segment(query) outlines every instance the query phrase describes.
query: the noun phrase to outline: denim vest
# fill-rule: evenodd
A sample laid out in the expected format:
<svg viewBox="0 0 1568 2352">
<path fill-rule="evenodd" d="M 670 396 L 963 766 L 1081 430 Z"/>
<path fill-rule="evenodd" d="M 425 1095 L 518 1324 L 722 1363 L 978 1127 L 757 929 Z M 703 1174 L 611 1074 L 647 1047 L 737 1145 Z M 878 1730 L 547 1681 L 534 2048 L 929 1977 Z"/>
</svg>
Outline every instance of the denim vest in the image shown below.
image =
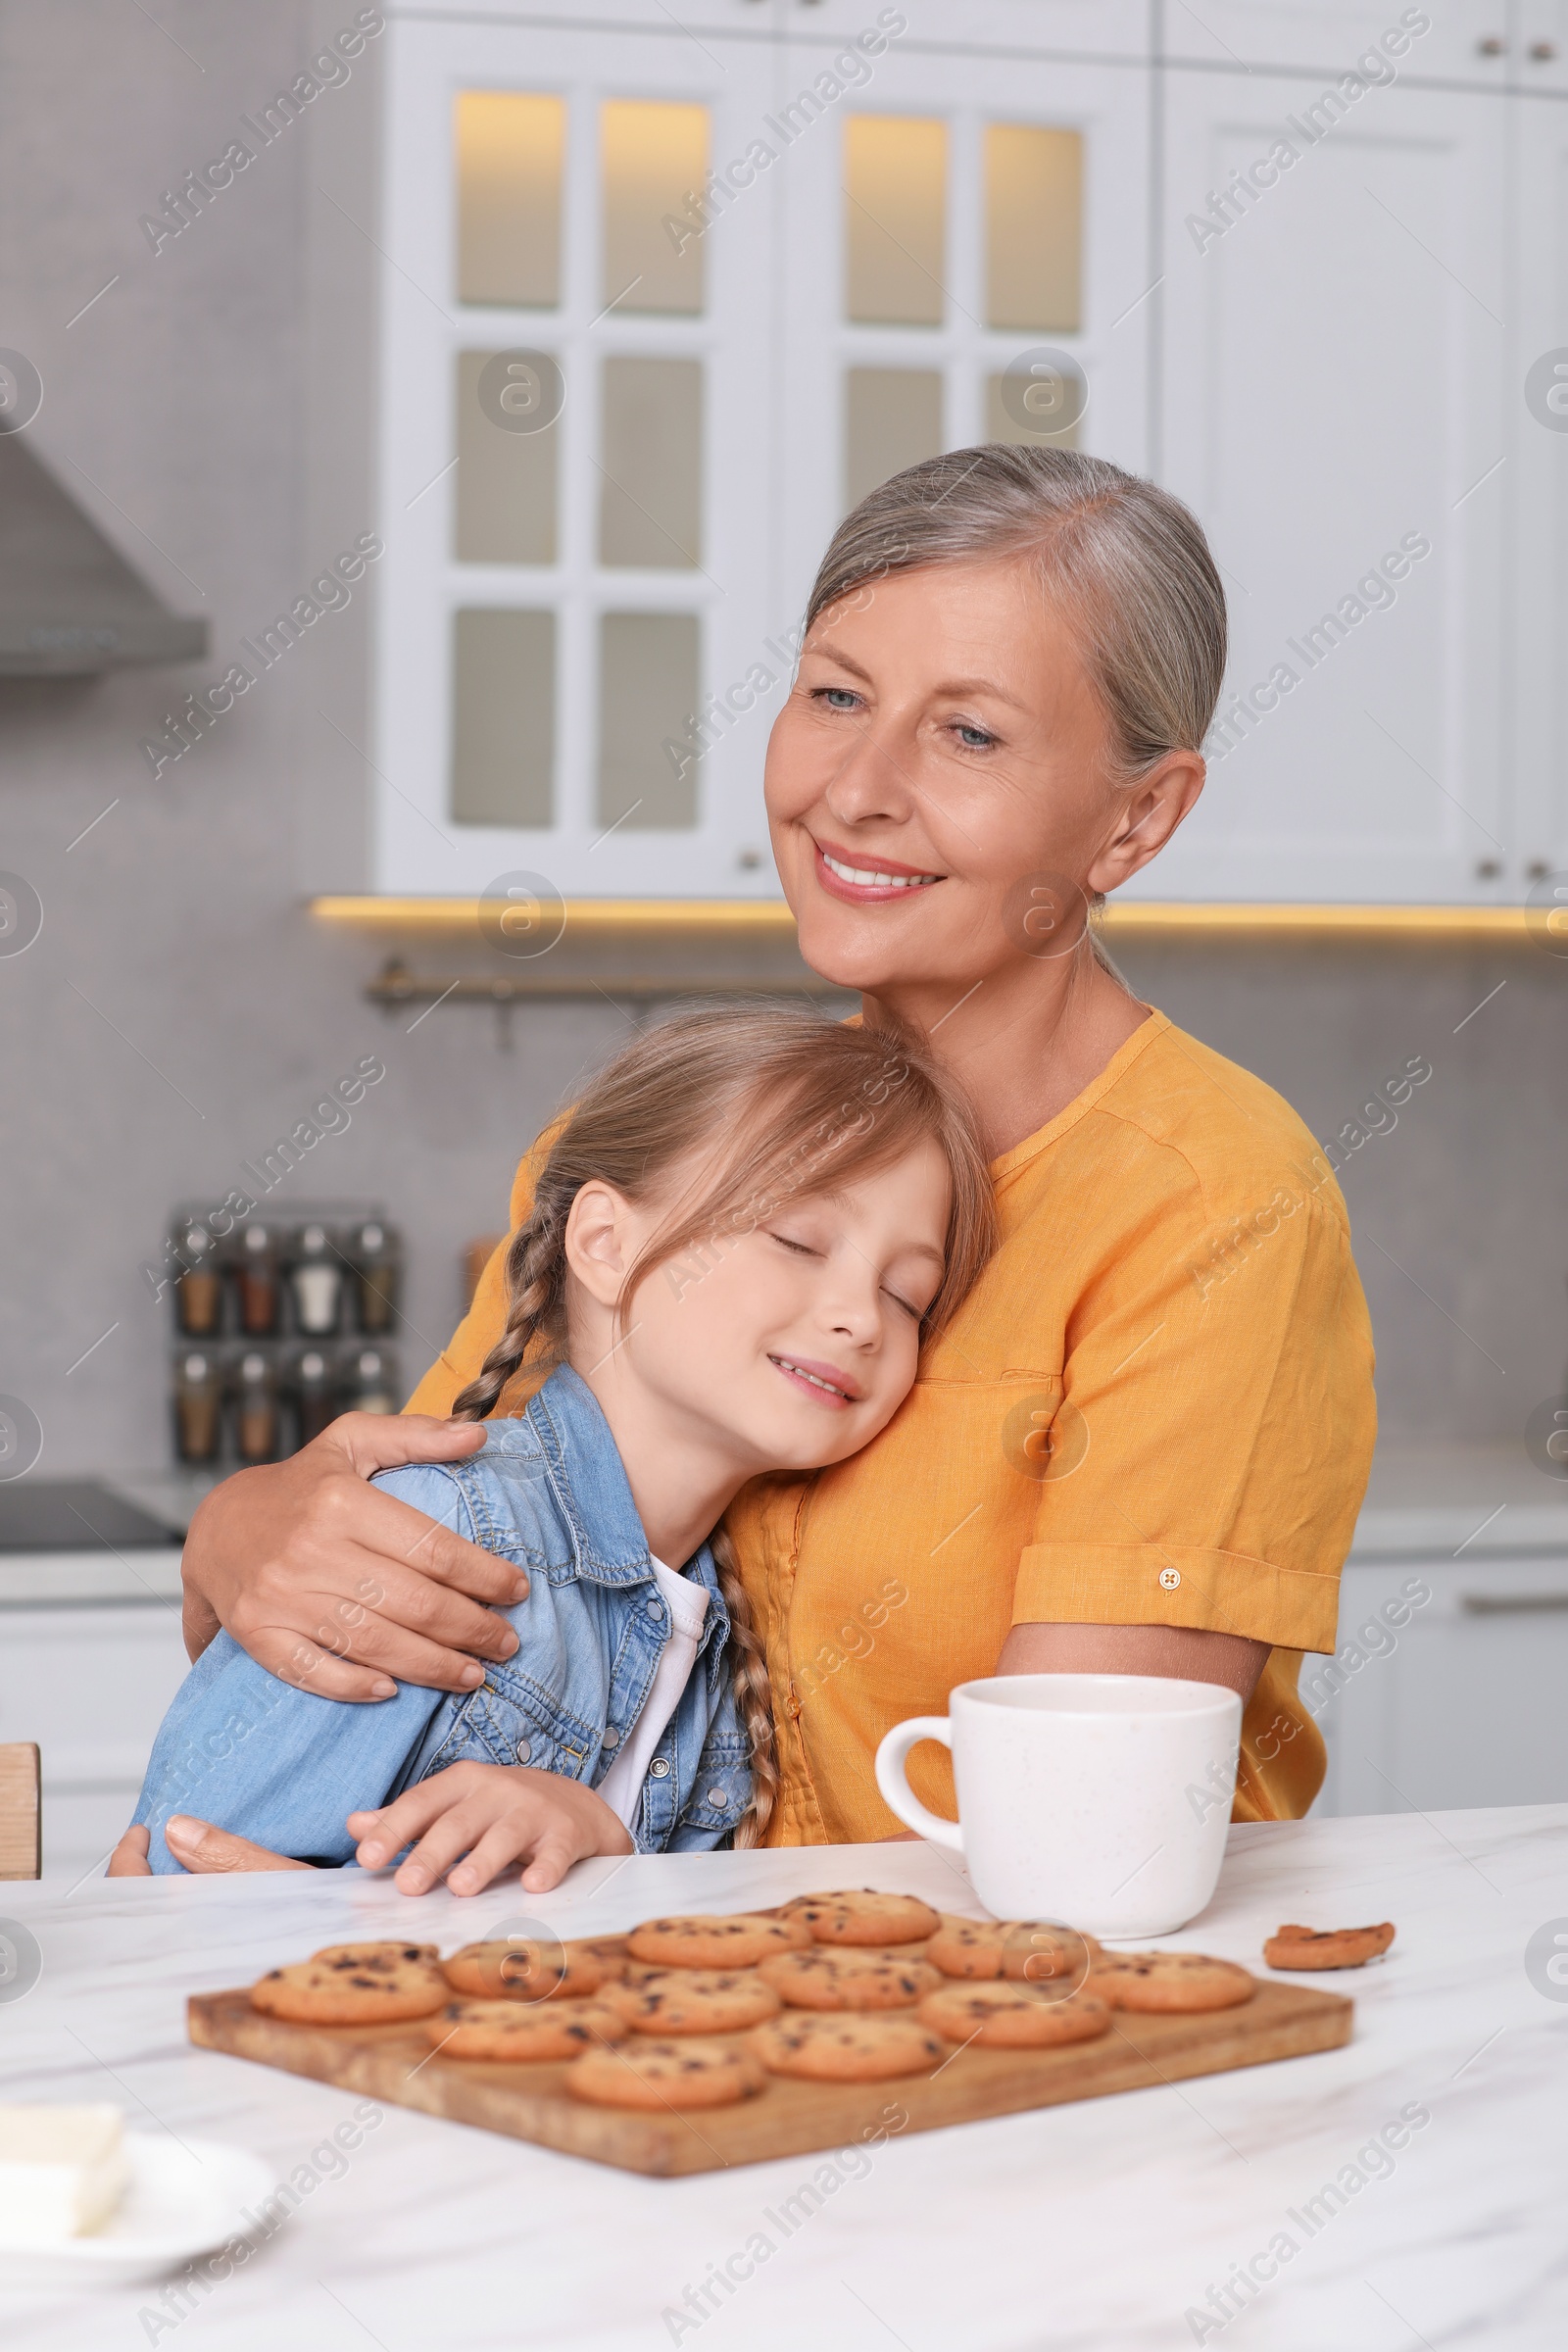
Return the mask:
<svg viewBox="0 0 1568 2352">
<path fill-rule="evenodd" d="M 149 1826 L 154 1872 L 178 1872 L 161 1834 L 171 1812 L 189 1812 L 296 1858 L 343 1866 L 354 1856 L 344 1819 L 461 1760 L 529 1765 L 596 1787 L 640 1716 L 670 1631 L 643 1530 L 611 1431 L 590 1389 L 566 1367 L 553 1373 L 519 1418 L 486 1422 L 483 1449 L 457 1463 L 409 1465 L 377 1476 L 386 1491 L 527 1572 L 531 1592 L 505 1614 L 520 1645 L 472 1694 L 455 1696 L 401 1684 L 394 1699 L 363 1706 L 328 1700 L 277 1681 L 221 1634 L 192 1668 L 159 1733 L 134 1819 Z M 749 1745 L 736 1709 L 728 1620 L 706 1543 L 686 1571 L 710 1594 L 704 1635 L 684 1691 L 651 1760 L 631 1835 L 639 1852 L 707 1850 L 725 1841 L 751 1798 Z"/>
</svg>

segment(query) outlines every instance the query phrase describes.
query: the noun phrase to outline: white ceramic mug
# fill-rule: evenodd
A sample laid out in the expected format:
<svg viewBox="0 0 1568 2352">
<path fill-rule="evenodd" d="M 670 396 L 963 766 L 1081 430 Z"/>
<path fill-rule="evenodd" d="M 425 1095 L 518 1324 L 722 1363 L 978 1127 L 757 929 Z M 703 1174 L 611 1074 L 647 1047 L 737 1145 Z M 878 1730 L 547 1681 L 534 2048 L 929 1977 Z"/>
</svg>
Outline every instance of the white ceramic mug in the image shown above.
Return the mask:
<svg viewBox="0 0 1568 2352">
<path fill-rule="evenodd" d="M 1201 1913 L 1212 1895 L 1223 1857 L 1239 1748 L 1242 1703 L 1235 1691 L 1212 1684 L 1124 1675 L 1043 1674 L 977 1680 L 953 1689 L 948 1717 L 919 1717 L 896 1726 L 880 1743 L 875 1769 L 883 1798 L 903 1822 L 935 1842 L 964 1854 L 976 1895 L 999 1918 L 1054 1920 L 1103 1937 L 1133 1939 L 1174 1932 Z M 957 1826 L 931 1813 L 910 1791 L 905 1770 L 909 1750 L 922 1740 L 938 1740 L 952 1750 L 959 1816 Z"/>
</svg>

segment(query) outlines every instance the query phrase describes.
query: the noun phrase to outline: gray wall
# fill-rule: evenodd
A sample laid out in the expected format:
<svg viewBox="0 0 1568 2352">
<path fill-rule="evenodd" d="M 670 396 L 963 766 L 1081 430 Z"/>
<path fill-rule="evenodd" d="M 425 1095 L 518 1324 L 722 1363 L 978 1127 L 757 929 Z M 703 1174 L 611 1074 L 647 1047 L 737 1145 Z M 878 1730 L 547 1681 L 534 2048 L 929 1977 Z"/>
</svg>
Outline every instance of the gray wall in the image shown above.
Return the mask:
<svg viewBox="0 0 1568 2352">
<path fill-rule="evenodd" d="M 337 644 L 352 662 L 360 612 L 329 616 L 309 662 L 278 663 L 202 746 L 155 782 L 137 746 L 186 687 L 220 674 L 235 645 L 320 568 L 320 439 L 307 437 L 321 364 L 304 227 L 318 214 L 307 136 L 282 138 L 185 234 L 153 257 L 136 220 L 307 60 L 315 24 L 305 1 L 161 0 L 159 26 L 121 0 L 0 7 L 0 245 L 6 340 L 32 358 L 47 385 L 33 442 L 172 606 L 211 618 L 214 655 L 190 673 L 127 670 L 95 683 L 0 683 L 0 861 L 42 895 L 45 929 L 25 955 L 0 961 L 6 1126 L 0 1390 L 22 1396 L 43 1420 L 49 1470 L 156 1463 L 165 1456 L 167 1320 L 139 1275 L 176 1198 L 216 1196 L 361 1054 L 379 1053 L 389 1073 L 292 1181 L 300 1196 L 376 1194 L 411 1236 L 414 1274 L 403 1352 L 411 1379 L 451 1330 L 462 1243 L 501 1222 L 514 1158 L 572 1077 L 622 1034 L 627 1016 L 607 1003 L 546 1004 L 515 1016 L 509 1046 L 491 1012 L 469 1006 L 384 1017 L 360 995 L 387 946 L 324 932 L 302 911 L 302 877 L 334 826 L 318 708 Z M 1511 1436 L 1558 1381 L 1568 1349 L 1568 1101 L 1560 1042 L 1562 966 L 1528 949 L 1497 959 L 1441 951 L 1181 948 L 1128 954 L 1129 974 L 1178 1020 L 1278 1085 L 1323 1136 L 1413 1053 L 1435 1067 L 1396 1129 L 1356 1153 L 1346 1177 L 1380 1341 L 1385 1428 L 1451 1442 Z M 321 107 L 360 105 L 370 69 Z M 1455 1026 L 1499 979 L 1507 986 L 1455 1037 Z M 334 754 L 329 789 L 341 795 L 355 764 Z M 121 280 L 72 325 L 73 315 L 117 271 Z"/>
</svg>

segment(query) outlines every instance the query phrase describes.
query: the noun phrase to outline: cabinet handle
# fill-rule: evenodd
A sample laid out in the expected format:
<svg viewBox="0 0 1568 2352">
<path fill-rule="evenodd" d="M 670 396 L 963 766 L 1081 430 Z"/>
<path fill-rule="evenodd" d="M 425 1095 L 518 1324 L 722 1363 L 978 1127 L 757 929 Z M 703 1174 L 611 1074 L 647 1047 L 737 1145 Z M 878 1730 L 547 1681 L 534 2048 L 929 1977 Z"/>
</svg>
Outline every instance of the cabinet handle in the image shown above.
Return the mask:
<svg viewBox="0 0 1568 2352">
<path fill-rule="evenodd" d="M 1529 56 L 1534 62 L 1543 63 L 1552 62 L 1558 54 L 1555 43 L 1545 40 L 1541 40 L 1532 44 L 1529 50 Z"/>
<path fill-rule="evenodd" d="M 1466 1593 L 1461 1596 L 1460 1606 L 1465 1613 L 1479 1615 L 1522 1614 L 1544 1612 L 1568 1611 L 1568 1592 L 1547 1592 L 1537 1593 Z"/>
<path fill-rule="evenodd" d="M 1506 50 L 1506 41 L 1499 35 L 1486 35 L 1477 40 L 1477 53 L 1483 57 L 1492 58 L 1502 56 Z"/>
</svg>

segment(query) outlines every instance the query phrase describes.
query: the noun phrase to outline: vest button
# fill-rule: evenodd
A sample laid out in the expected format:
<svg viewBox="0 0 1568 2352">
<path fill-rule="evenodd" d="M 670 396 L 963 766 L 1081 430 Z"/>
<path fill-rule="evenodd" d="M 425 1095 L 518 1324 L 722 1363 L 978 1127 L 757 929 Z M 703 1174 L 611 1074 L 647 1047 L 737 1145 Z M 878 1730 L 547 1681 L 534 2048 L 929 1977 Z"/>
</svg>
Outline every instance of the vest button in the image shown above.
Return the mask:
<svg viewBox="0 0 1568 2352">
<path fill-rule="evenodd" d="M 607 1747 L 618 1746 L 621 1737 L 620 1733 L 613 1725 L 606 1728 L 603 1738 L 603 1745 Z"/>
<path fill-rule="evenodd" d="M 653 1760 L 649 1767 L 649 1774 L 651 1778 L 662 1779 L 668 1776 L 670 1768 L 667 1758 L 658 1757 Z"/>
<path fill-rule="evenodd" d="M 707 1793 L 706 1801 L 710 1808 L 720 1809 L 726 1804 L 726 1792 L 722 1788 L 714 1786 Z"/>
<path fill-rule="evenodd" d="M 656 1597 L 650 1598 L 646 1605 L 648 1617 L 656 1622 L 662 1621 L 664 1615 L 664 1606 L 662 1600 Z"/>
<path fill-rule="evenodd" d="M 518 1740 L 515 1746 L 515 1759 L 520 1764 L 527 1764 L 531 1754 L 531 1741 L 526 1736 Z"/>
</svg>

